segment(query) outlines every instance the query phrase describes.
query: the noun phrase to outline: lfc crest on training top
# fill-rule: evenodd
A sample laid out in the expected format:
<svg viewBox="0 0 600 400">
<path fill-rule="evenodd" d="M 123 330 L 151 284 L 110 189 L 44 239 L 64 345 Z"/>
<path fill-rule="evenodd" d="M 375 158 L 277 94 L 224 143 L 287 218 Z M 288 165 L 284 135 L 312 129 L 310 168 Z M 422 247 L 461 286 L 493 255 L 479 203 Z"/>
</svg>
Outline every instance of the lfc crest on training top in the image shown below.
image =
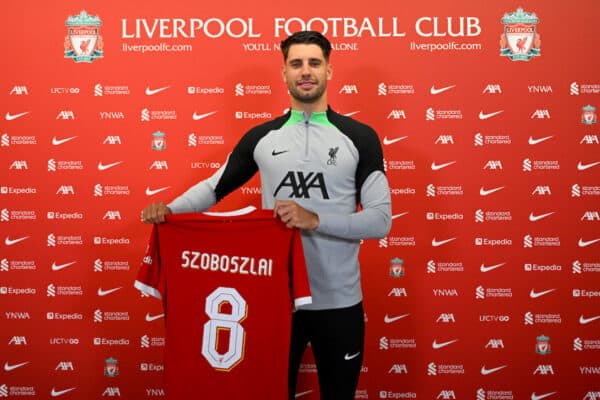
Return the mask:
<svg viewBox="0 0 600 400">
<path fill-rule="evenodd" d="M 64 44 L 65 50 L 65 58 L 71 58 L 76 62 L 91 62 L 98 58 L 103 58 L 103 42 L 100 33 L 100 26 L 103 24 L 98 16 L 88 15 L 84 9 L 79 15 L 69 16 L 66 21 L 67 33 Z"/>
<path fill-rule="evenodd" d="M 533 13 L 525 12 L 522 8 L 518 8 L 515 12 L 505 14 L 502 20 L 504 27 L 504 32 L 501 36 L 500 42 L 501 50 L 501 56 L 506 56 L 513 61 L 528 61 L 533 57 L 541 55 L 540 44 L 541 46 L 540 36 L 537 32 L 537 25 L 540 19 Z"/>
</svg>

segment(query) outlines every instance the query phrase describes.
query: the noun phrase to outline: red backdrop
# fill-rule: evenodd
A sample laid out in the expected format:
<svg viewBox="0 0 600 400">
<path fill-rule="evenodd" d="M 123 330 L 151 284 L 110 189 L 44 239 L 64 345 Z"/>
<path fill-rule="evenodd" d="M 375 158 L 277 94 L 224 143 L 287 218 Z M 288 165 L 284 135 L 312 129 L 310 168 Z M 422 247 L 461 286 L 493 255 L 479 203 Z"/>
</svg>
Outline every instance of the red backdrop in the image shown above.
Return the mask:
<svg viewBox="0 0 600 400">
<path fill-rule="evenodd" d="M 511 2 L 371 2 L 359 5 L 337 0 L 319 4 L 221 3 L 138 1 L 117 3 L 96 1 L 46 3 L 12 0 L 3 2 L 0 146 L 0 363 L 0 397 L 128 398 L 141 399 L 165 396 L 162 381 L 164 337 L 161 303 L 141 296 L 132 286 L 150 229 L 138 221 L 141 208 L 154 200 L 168 201 L 221 166 L 228 151 L 249 127 L 281 114 L 289 105 L 280 74 L 282 59 L 277 44 L 290 32 L 307 28 L 323 31 L 332 40 L 334 76 L 329 85 L 329 102 L 334 109 L 372 125 L 381 137 L 392 194 L 394 221 L 388 238 L 363 242 L 361 257 L 367 325 L 366 357 L 356 399 L 600 399 L 600 151 L 595 109 L 600 103 L 600 64 L 596 49 L 600 8 L 594 0 L 555 4 L 543 1 Z M 261 203 L 257 177 L 216 207 L 224 211 Z M 308 353 L 301 370 L 298 398 L 318 399 L 314 361 Z"/>
</svg>

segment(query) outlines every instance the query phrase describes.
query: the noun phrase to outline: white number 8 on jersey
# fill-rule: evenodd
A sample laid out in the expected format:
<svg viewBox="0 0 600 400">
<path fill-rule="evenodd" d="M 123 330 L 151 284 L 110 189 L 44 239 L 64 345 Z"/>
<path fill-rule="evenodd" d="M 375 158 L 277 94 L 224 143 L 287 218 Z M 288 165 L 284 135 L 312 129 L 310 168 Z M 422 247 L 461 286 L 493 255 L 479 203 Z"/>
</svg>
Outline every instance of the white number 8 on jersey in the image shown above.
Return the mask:
<svg viewBox="0 0 600 400">
<path fill-rule="evenodd" d="M 204 325 L 202 347 L 202 354 L 213 368 L 222 371 L 228 371 L 235 367 L 244 357 L 245 331 L 240 323 L 247 317 L 247 304 L 245 300 L 235 288 L 219 287 L 206 297 L 205 312 L 210 318 Z M 218 347 L 219 333 L 224 330 L 229 331 L 229 341 L 226 352 L 222 354 L 218 352 Z M 226 314 L 221 312 L 221 308 L 227 302 L 231 308 L 231 314 Z"/>
</svg>

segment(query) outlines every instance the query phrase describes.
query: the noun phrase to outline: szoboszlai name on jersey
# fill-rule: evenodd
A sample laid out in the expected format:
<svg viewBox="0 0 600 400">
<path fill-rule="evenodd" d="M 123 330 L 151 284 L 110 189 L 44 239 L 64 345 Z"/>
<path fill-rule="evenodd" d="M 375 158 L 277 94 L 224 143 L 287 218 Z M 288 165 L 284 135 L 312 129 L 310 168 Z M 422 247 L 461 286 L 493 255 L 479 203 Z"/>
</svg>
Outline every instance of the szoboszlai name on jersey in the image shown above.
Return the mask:
<svg viewBox="0 0 600 400">
<path fill-rule="evenodd" d="M 271 276 L 272 272 L 272 259 L 266 258 L 260 258 L 241 256 L 222 255 L 213 253 L 204 253 L 196 251 L 184 250 L 181 255 L 182 262 L 181 267 L 202 270 L 245 275 L 266 276 Z"/>
</svg>

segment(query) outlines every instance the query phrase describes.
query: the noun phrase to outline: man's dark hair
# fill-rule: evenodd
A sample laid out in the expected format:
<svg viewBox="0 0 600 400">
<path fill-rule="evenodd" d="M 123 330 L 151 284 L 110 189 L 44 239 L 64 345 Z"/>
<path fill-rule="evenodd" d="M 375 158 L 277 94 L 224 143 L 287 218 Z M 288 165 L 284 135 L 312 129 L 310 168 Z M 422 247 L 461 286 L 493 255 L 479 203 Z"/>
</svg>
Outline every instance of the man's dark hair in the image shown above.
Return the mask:
<svg viewBox="0 0 600 400">
<path fill-rule="evenodd" d="M 325 60 L 329 61 L 329 56 L 331 52 L 331 44 L 328 39 L 319 32 L 315 31 L 300 31 L 293 34 L 281 42 L 281 50 L 283 54 L 284 61 L 286 61 L 288 56 L 289 48 L 294 44 L 314 44 L 318 45 L 321 49 L 323 53 Z"/>
</svg>

